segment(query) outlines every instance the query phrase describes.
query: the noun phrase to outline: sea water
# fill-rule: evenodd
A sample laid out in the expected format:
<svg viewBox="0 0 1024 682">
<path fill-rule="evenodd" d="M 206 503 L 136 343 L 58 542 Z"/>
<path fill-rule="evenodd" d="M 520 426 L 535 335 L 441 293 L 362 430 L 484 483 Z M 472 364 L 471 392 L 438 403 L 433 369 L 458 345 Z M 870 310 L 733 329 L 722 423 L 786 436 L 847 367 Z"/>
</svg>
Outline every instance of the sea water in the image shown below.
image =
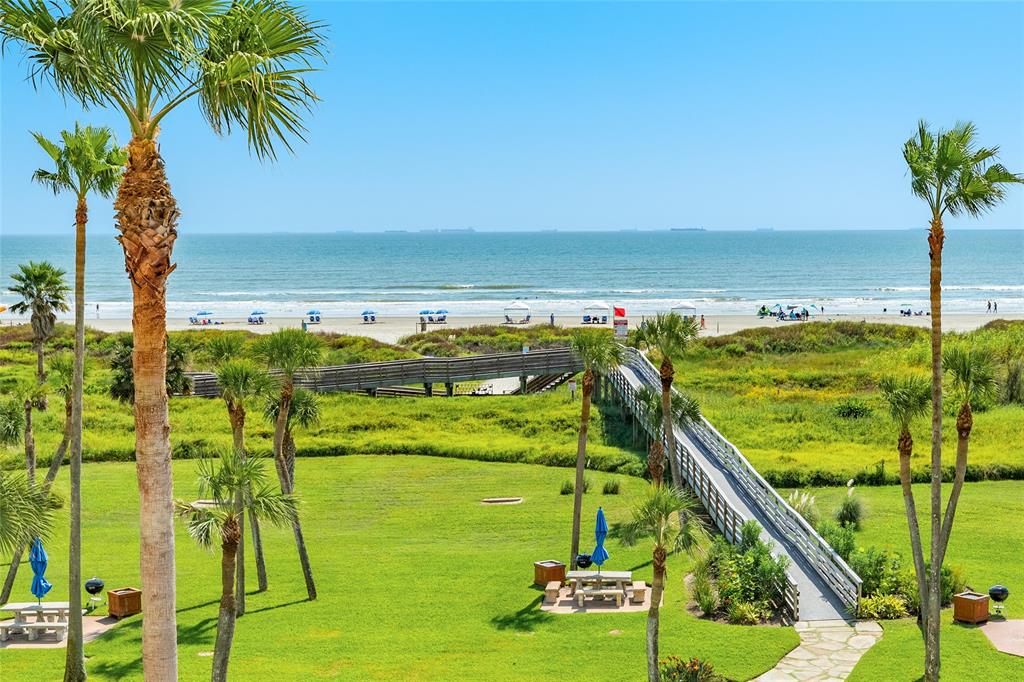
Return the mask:
<svg viewBox="0 0 1024 682">
<path fill-rule="evenodd" d="M 415 315 L 422 309 L 447 309 L 449 316 L 500 315 L 505 304 L 516 299 L 526 300 L 537 315 L 577 314 L 586 303 L 600 300 L 638 315 L 665 309 L 685 299 L 709 314 L 752 314 L 761 304 L 818 304 L 828 313 L 879 313 L 905 307 L 919 310 L 927 308 L 929 251 L 924 230 L 851 231 L 406 232 L 301 234 L 194 234 L 182 228 L 173 255 L 178 266 L 168 283 L 169 316 L 182 318 L 204 308 L 224 317 L 244 317 L 253 309 L 265 310 L 268 316 L 301 314 L 314 307 L 327 316 L 351 316 L 371 307 L 383 315 Z M 944 255 L 944 308 L 947 312 L 981 313 L 993 299 L 1002 313 L 1024 313 L 1024 230 L 949 230 Z M 91 318 L 98 303 L 101 317 L 130 317 L 131 292 L 120 248 L 112 234 L 89 232 L 86 294 Z M 72 273 L 74 240 L 70 230 L 66 236 L 0 235 L 0 305 L 16 300 L 5 288 L 19 263 L 46 259 Z"/>
</svg>

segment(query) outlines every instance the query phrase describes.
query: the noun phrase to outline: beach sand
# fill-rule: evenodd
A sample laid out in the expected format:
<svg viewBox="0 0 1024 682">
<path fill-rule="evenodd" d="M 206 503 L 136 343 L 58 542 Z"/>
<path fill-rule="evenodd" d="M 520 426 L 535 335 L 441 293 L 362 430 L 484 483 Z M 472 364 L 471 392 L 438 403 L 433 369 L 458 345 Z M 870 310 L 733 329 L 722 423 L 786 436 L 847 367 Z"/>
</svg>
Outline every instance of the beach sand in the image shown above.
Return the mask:
<svg viewBox="0 0 1024 682">
<path fill-rule="evenodd" d="M 400 338 L 420 331 L 419 317 L 387 317 L 374 324 L 364 324 L 361 319 L 327 319 L 318 325 L 311 325 L 309 330 L 363 336 L 393 344 Z M 752 315 L 705 315 L 706 328 L 702 335 L 712 336 L 728 334 L 754 327 L 775 327 L 803 323 L 797 322 L 781 322 L 771 318 L 760 319 Z M 269 333 L 285 327 L 300 327 L 302 319 L 297 318 L 267 318 L 264 325 L 248 325 L 244 319 L 224 319 L 222 324 L 206 327 L 191 326 L 185 318 L 168 319 L 169 330 L 198 329 L 245 330 L 257 333 Z M 931 317 L 902 317 L 897 314 L 881 315 L 847 315 L 838 314 L 815 317 L 811 321 L 862 321 L 928 327 Z M 1024 319 L 1024 315 L 946 314 L 943 318 L 943 328 L 947 331 L 969 331 L 980 327 L 994 319 Z M 484 324 L 500 324 L 503 319 L 497 316 L 477 316 L 473 317 L 449 317 L 447 325 L 429 324 L 425 327 L 429 331 L 441 329 L 461 328 Z M 131 332 L 131 321 L 127 319 L 86 319 L 86 326 L 109 332 Z M 560 326 L 596 326 L 582 324 L 577 317 L 556 316 L 556 324 Z M 640 317 L 629 318 L 630 329 L 642 323 Z M 541 324 L 548 324 L 547 317 L 535 320 Z M 605 328 L 612 328 L 610 323 Z"/>
</svg>

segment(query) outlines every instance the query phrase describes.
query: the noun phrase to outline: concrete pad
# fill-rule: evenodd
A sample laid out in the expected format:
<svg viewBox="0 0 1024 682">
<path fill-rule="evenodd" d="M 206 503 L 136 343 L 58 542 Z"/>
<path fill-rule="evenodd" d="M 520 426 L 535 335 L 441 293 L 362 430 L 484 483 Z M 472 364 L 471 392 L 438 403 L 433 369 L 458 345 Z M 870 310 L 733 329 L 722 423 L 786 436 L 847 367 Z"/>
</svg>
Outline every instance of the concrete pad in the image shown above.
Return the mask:
<svg viewBox="0 0 1024 682">
<path fill-rule="evenodd" d="M 990 620 L 979 627 L 999 651 L 1009 654 L 1024 657 L 1024 620 Z"/>
<path fill-rule="evenodd" d="M 29 649 L 66 648 L 66 637 L 58 642 L 56 634 L 51 632 L 46 634 L 41 634 L 37 640 L 29 641 L 26 634 L 11 634 L 9 640 L 0 642 L 0 649 L 10 648 Z M 117 619 L 109 616 L 102 617 L 84 616 L 83 621 L 83 642 L 88 643 L 98 638 L 117 623 Z M 4 625 L 13 623 L 13 619 L 2 621 Z"/>
<path fill-rule="evenodd" d="M 560 590 L 558 599 L 552 604 L 544 604 L 540 607 L 542 611 L 559 614 L 594 613 L 624 613 L 646 611 L 651 607 L 652 591 L 649 587 L 643 602 L 635 604 L 628 597 L 623 600 L 622 606 L 617 606 L 614 599 L 601 600 L 590 598 L 584 600 L 584 605 L 581 609 L 569 594 L 570 588 L 564 585 Z M 631 595 L 631 590 L 627 589 L 627 595 Z M 661 603 L 664 604 L 664 596 Z"/>
</svg>

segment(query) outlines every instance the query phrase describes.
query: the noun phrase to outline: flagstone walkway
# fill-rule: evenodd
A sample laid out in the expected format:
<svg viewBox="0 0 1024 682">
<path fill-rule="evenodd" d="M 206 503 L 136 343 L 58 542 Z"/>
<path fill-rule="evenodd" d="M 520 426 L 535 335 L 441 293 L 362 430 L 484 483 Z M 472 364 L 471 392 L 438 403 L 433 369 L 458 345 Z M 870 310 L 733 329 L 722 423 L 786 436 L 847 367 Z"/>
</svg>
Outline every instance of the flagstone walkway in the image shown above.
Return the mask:
<svg viewBox="0 0 1024 682">
<path fill-rule="evenodd" d="M 758 682 L 780 682 L 803 681 L 837 682 L 846 679 L 862 655 L 882 637 L 882 628 L 877 622 L 867 621 L 851 624 L 841 620 L 803 621 L 795 623 L 794 627 L 800 636 L 801 644 L 784 657 L 776 667 L 757 678 Z"/>
</svg>

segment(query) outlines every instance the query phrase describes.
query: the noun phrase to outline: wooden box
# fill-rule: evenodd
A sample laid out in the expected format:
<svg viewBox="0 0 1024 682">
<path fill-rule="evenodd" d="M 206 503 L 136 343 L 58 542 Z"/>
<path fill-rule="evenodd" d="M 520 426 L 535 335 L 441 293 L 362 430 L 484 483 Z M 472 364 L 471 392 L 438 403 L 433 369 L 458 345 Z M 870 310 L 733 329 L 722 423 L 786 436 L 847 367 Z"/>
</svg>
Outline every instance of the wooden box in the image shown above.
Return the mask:
<svg viewBox="0 0 1024 682">
<path fill-rule="evenodd" d="M 978 623 L 987 621 L 989 617 L 989 603 L 990 599 L 988 595 L 972 592 L 964 592 L 953 596 L 954 620 L 967 623 Z"/>
<path fill-rule="evenodd" d="M 564 563 L 554 560 L 547 560 L 534 563 L 535 571 L 534 580 L 534 584 L 545 586 L 551 581 L 557 581 L 561 584 L 565 582 L 566 567 Z"/>
<path fill-rule="evenodd" d="M 121 618 L 140 613 L 142 609 L 142 595 L 141 591 L 135 588 L 128 587 L 108 591 L 108 612 L 110 616 Z"/>
</svg>

